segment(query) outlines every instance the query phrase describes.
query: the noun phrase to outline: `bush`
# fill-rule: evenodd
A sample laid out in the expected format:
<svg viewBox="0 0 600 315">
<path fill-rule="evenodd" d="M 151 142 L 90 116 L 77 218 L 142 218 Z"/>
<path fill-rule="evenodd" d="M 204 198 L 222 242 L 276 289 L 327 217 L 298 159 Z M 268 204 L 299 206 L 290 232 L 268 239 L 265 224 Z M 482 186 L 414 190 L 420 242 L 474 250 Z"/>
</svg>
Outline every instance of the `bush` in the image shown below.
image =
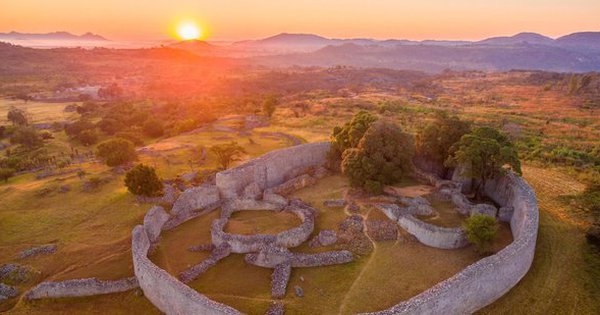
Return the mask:
<svg viewBox="0 0 600 315">
<path fill-rule="evenodd" d="M 151 167 L 147 166 L 143 164 L 138 164 L 134 168 L 127 172 L 125 179 L 125 184 L 129 191 L 135 195 L 139 195 L 151 197 L 158 196 L 162 193 L 163 187 L 162 183 L 156 174 L 155 169 Z"/>
<path fill-rule="evenodd" d="M 271 95 L 270 94 L 263 102 L 263 111 L 267 117 L 272 117 L 279 103 L 279 101 L 275 96 Z"/>
<path fill-rule="evenodd" d="M 85 119 L 81 119 L 79 120 L 74 122 L 66 126 L 65 125 L 65 130 L 66 134 L 70 137 L 75 138 L 82 132 L 86 130 L 91 130 L 95 128 L 95 125 L 91 122 Z"/>
<path fill-rule="evenodd" d="M 107 165 L 112 167 L 124 164 L 132 161 L 136 159 L 136 152 L 134 146 L 132 142 L 124 139 L 118 138 L 107 140 L 101 143 L 97 146 L 96 155 L 100 158 L 104 160 Z"/>
<path fill-rule="evenodd" d="M 164 127 L 163 123 L 155 119 L 150 119 L 145 122 L 143 126 L 143 131 L 146 136 L 154 138 L 162 136 L 164 133 Z"/>
<path fill-rule="evenodd" d="M 140 138 L 138 134 L 131 132 L 118 132 L 114 134 L 115 139 L 116 138 L 120 138 L 131 141 L 135 146 L 140 146 L 144 144 L 143 140 Z"/>
<path fill-rule="evenodd" d="M 40 146 L 43 144 L 42 138 L 36 129 L 32 127 L 26 126 L 21 126 L 16 128 L 10 140 L 14 144 L 19 144 L 29 148 L 32 148 Z"/>
<path fill-rule="evenodd" d="M 351 185 L 355 187 L 362 187 L 369 192 L 378 194 L 382 192 L 384 185 L 391 184 L 400 180 L 404 175 L 412 170 L 412 160 L 414 153 L 414 143 L 411 136 L 401 131 L 395 124 L 383 121 L 379 121 L 371 125 L 358 144 L 357 148 L 353 148 L 345 150 L 342 156 L 342 170 L 343 174 L 349 177 Z"/>
<path fill-rule="evenodd" d="M 15 169 L 9 168 L 0 168 L 0 180 L 3 180 L 4 182 L 8 182 L 8 179 L 14 176 L 15 172 Z"/>
<path fill-rule="evenodd" d="M 483 254 L 487 252 L 488 248 L 496 237 L 498 229 L 498 225 L 495 218 L 481 214 L 477 214 L 466 219 L 463 228 L 467 235 L 468 240 L 477 247 L 478 252 Z"/>
<path fill-rule="evenodd" d="M 175 130 L 177 134 L 189 131 L 194 130 L 198 125 L 196 121 L 192 119 L 188 119 L 177 122 L 175 125 Z"/>
</svg>

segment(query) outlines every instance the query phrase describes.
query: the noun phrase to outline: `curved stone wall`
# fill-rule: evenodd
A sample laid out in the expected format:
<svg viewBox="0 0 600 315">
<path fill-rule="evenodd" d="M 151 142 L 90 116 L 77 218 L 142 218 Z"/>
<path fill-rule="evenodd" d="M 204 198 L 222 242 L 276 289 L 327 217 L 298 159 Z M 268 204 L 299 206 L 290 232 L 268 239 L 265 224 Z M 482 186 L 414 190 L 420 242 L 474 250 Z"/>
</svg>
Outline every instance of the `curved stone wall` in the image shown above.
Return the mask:
<svg viewBox="0 0 600 315">
<path fill-rule="evenodd" d="M 534 255 L 538 230 L 539 216 L 535 193 L 523 179 L 512 174 L 486 184 L 485 190 L 489 197 L 502 206 L 514 207 L 514 213 L 510 222 L 514 240 L 512 243 L 496 254 L 482 259 L 472 264 L 457 274 L 409 300 L 400 303 L 387 310 L 371 313 L 380 315 L 391 314 L 465 314 L 472 313 L 500 298 L 521 280 L 528 271 L 532 263 Z"/>
<path fill-rule="evenodd" d="M 409 233 L 417 238 L 422 243 L 428 246 L 443 249 L 454 249 L 463 247 L 469 244 L 468 243 L 464 230 L 461 228 L 449 228 L 432 225 L 417 219 L 411 215 L 403 215 L 398 218 L 398 224 Z"/>
<path fill-rule="evenodd" d="M 134 270 L 140 287 L 144 291 L 144 295 L 159 309 L 166 314 L 205 314 L 209 315 L 226 314 L 241 314 L 240 312 L 229 306 L 213 301 L 191 288 L 187 286 L 153 263 L 148 259 L 147 254 L 151 244 L 143 226 L 139 225 L 134 228 L 132 235 L 132 250 Z"/>
</svg>

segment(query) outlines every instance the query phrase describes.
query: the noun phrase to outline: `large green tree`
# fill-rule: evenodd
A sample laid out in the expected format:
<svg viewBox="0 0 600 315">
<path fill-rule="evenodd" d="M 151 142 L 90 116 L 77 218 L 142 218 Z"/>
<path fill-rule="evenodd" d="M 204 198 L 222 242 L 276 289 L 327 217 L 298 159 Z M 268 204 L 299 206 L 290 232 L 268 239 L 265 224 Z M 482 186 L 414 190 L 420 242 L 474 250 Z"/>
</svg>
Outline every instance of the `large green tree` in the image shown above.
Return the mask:
<svg viewBox="0 0 600 315">
<path fill-rule="evenodd" d="M 478 252 L 485 253 L 496 237 L 498 229 L 498 224 L 495 218 L 481 214 L 476 214 L 466 219 L 463 225 L 463 229 L 464 229 L 468 240 L 477 247 Z"/>
<path fill-rule="evenodd" d="M 454 144 L 460 140 L 462 136 L 470 132 L 470 125 L 466 122 L 461 120 L 456 116 L 451 116 L 444 112 L 438 112 L 434 120 L 417 131 L 416 138 L 416 148 L 418 154 L 434 162 L 443 167 L 445 161 L 451 153 L 451 149 Z"/>
<path fill-rule="evenodd" d="M 136 159 L 136 153 L 134 145 L 131 141 L 120 138 L 115 138 L 99 143 L 96 149 L 96 155 L 103 160 L 107 165 L 112 167 L 121 165 L 132 161 Z"/>
<path fill-rule="evenodd" d="M 25 147 L 30 148 L 34 148 L 43 145 L 43 140 L 39 132 L 34 128 L 30 126 L 19 126 L 15 128 L 10 140 L 12 144 L 20 144 Z"/>
<path fill-rule="evenodd" d="M 379 121 L 372 124 L 364 134 L 356 148 L 352 148 L 345 150 L 342 156 L 342 171 L 350 180 L 351 185 L 357 187 L 361 187 L 372 193 L 381 193 L 383 189 L 384 185 L 391 184 L 400 180 L 405 175 L 412 170 L 412 159 L 414 155 L 414 142 L 411 136 L 405 133 L 396 125 L 390 122 L 383 121 Z"/>
<path fill-rule="evenodd" d="M 338 126 L 334 128 L 331 138 L 331 145 L 330 158 L 339 160 L 346 149 L 357 148 L 359 142 L 371 124 L 377 121 L 377 117 L 366 111 L 360 111 L 353 115 L 352 119 L 341 127 Z"/>
<path fill-rule="evenodd" d="M 461 175 L 469 177 L 475 180 L 477 184 L 475 188 L 476 198 L 480 199 L 483 193 L 483 189 L 489 180 L 506 174 L 507 170 L 511 169 L 516 173 L 521 175 L 521 167 L 517 151 L 506 135 L 493 128 L 485 127 L 474 129 L 471 133 L 462 136 L 459 142 L 455 143 L 451 149 L 453 152 L 446 161 L 445 165 L 449 167 L 456 167 L 462 164 L 469 165 Z"/>
</svg>

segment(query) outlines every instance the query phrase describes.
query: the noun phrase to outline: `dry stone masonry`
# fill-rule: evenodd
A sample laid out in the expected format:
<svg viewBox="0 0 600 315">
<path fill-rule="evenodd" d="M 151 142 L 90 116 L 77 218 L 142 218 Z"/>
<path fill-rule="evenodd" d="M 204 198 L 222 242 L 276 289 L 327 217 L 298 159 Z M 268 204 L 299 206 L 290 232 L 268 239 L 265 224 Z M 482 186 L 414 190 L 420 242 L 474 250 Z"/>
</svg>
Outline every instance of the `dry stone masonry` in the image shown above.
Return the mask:
<svg viewBox="0 0 600 315">
<path fill-rule="evenodd" d="M 146 297 L 161 311 L 167 314 L 242 314 L 237 310 L 224 304 L 216 302 L 184 284 L 198 276 L 230 253 L 244 253 L 246 263 L 272 269 L 272 296 L 277 299 L 285 296 L 292 268 L 324 266 L 351 262 L 354 258 L 350 250 L 330 251 L 313 254 L 289 252 L 288 248 L 296 247 L 307 241 L 313 232 L 316 210 L 300 200 L 289 200 L 284 196 L 295 190 L 313 184 L 328 173 L 324 168 L 330 144 L 325 142 L 301 145 L 275 151 L 231 169 L 216 174 L 216 183 L 185 190 L 175 202 L 170 213 L 159 207 L 153 207 L 144 218 L 143 225 L 136 226 L 132 232 L 132 254 L 135 277 L 113 281 L 102 281 L 95 278 L 41 283 L 26 294 L 27 299 L 92 295 L 126 291 L 139 286 Z M 437 195 L 452 201 L 466 214 L 481 213 L 493 216 L 510 223 L 514 241 L 500 252 L 476 262 L 455 275 L 411 299 L 374 314 L 459 314 L 472 313 L 498 299 L 509 290 L 527 273 L 533 260 L 538 226 L 538 210 L 534 192 L 523 179 L 511 174 L 490 182 L 485 187 L 486 194 L 502 207 L 498 209 L 490 205 L 473 205 L 462 193 L 461 183 L 442 180 L 433 174 L 418 172 L 419 177 L 436 187 Z M 463 230 L 437 227 L 418 220 L 416 215 L 433 215 L 435 211 L 426 199 L 392 196 L 389 203 L 373 204 L 398 225 L 385 221 L 366 222 L 358 213 L 360 206 L 335 200 L 326 206 L 345 207 L 350 215 L 339 226 L 338 234 L 332 231 L 320 231 L 312 242 L 321 246 L 352 240 L 352 235 L 367 232 L 373 238 L 387 240 L 398 236 L 398 226 L 406 230 L 424 244 L 440 248 L 458 248 L 466 244 Z M 198 245 L 188 250 L 211 250 L 211 255 L 207 259 L 180 274 L 181 281 L 156 265 L 148 258 L 148 253 L 160 240 L 160 231 L 171 229 L 195 217 L 209 213 L 221 206 L 221 217 L 213 221 L 211 228 L 211 244 Z M 303 221 L 299 226 L 277 234 L 238 235 L 224 232 L 224 227 L 233 212 L 254 210 L 290 211 Z M 285 308 L 281 302 L 273 302 L 267 314 L 283 314 Z M 302 297 L 304 293 L 301 287 L 294 286 L 296 296 Z M 1 295 L 5 297 L 14 292 L 3 286 Z"/>
</svg>

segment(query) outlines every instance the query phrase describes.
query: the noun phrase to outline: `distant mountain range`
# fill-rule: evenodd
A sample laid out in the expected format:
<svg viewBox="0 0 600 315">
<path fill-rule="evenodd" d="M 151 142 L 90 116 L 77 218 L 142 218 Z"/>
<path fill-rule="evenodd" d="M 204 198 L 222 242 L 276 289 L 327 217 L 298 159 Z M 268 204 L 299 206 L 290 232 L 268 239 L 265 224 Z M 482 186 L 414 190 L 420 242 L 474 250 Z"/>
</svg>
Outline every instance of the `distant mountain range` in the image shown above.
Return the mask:
<svg viewBox="0 0 600 315">
<path fill-rule="evenodd" d="M 40 34 L 38 33 L 22 33 L 13 31 L 8 33 L 0 33 L 0 40 L 17 40 L 21 41 L 32 40 L 45 40 L 68 41 L 78 40 L 81 41 L 107 41 L 107 39 L 99 35 L 95 34 L 89 32 L 82 35 L 75 35 L 68 32 L 56 32 Z"/>
<path fill-rule="evenodd" d="M 467 45 L 499 45 L 503 46 L 508 45 L 524 44 L 524 43 L 537 45 L 562 46 L 600 47 L 600 32 L 581 32 L 568 35 L 555 39 L 536 33 L 523 32 L 512 36 L 494 37 L 478 41 L 431 40 L 417 41 L 399 39 L 379 40 L 365 38 L 351 39 L 331 39 L 312 34 L 295 34 L 283 33 L 263 39 L 237 42 L 232 45 L 236 46 L 257 47 L 282 47 L 312 49 L 318 49 L 332 45 L 355 44 L 364 46 L 369 45 L 374 45 L 387 47 L 402 45 L 456 46 Z"/>
</svg>

